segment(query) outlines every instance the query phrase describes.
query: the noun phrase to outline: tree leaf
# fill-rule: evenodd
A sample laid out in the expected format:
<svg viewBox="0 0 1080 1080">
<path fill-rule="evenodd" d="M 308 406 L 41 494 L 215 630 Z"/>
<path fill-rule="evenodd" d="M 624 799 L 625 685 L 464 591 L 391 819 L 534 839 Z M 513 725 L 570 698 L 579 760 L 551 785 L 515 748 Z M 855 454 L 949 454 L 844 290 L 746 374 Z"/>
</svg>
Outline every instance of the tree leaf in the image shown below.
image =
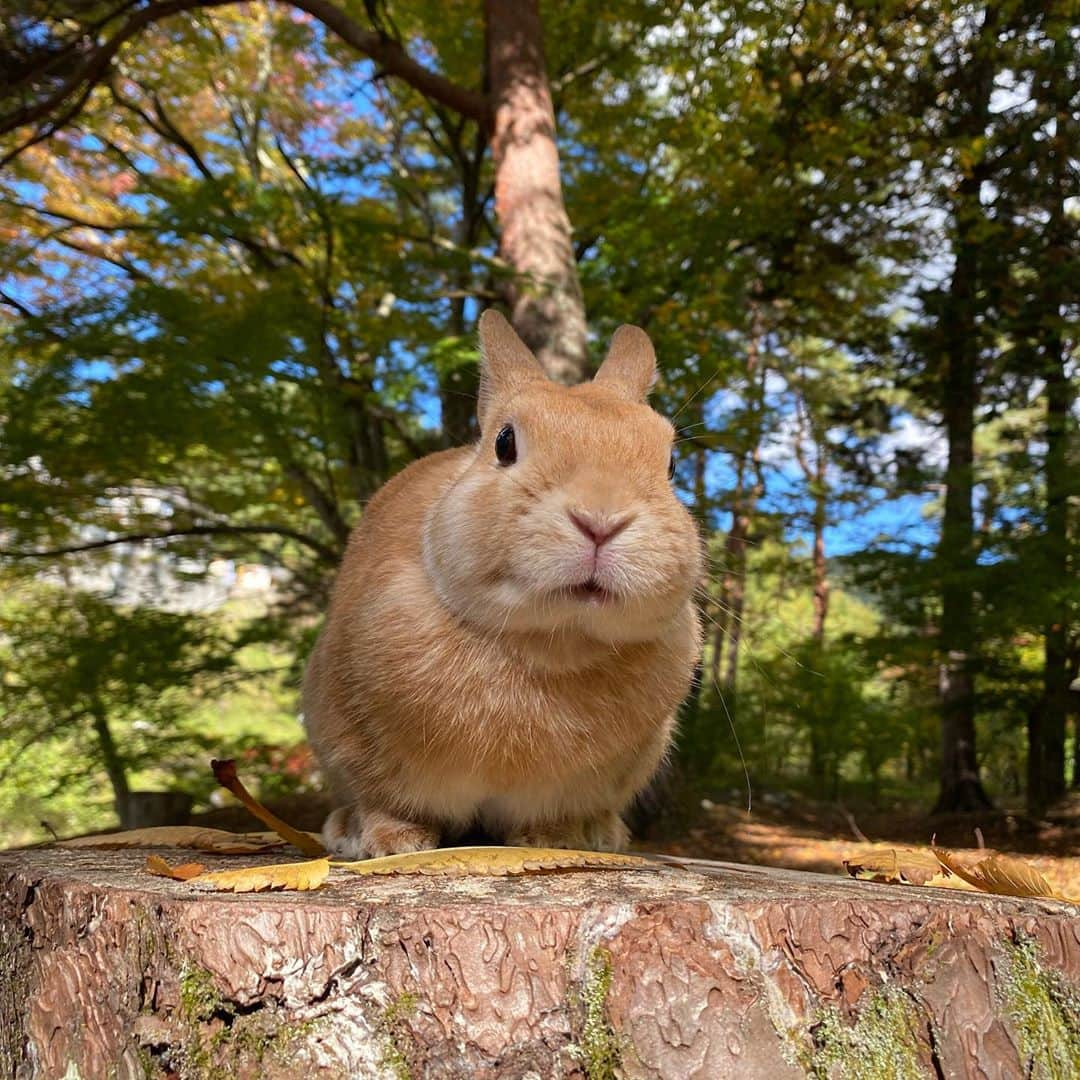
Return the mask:
<svg viewBox="0 0 1080 1080">
<path fill-rule="evenodd" d="M 271 865 L 205 873 L 189 880 L 196 887 L 213 891 L 246 892 L 258 892 L 275 890 L 308 891 L 320 888 L 328 877 L 330 866 L 328 858 L 319 858 L 312 861 Z"/>
<path fill-rule="evenodd" d="M 857 858 L 843 861 L 843 865 L 850 876 L 857 879 L 887 883 L 925 885 L 940 871 L 939 863 L 932 853 L 911 849 L 887 849 L 861 853 Z"/>
<path fill-rule="evenodd" d="M 296 829 L 280 819 L 255 799 L 247 790 L 239 779 L 234 759 L 211 760 L 211 766 L 218 783 L 235 795 L 254 816 L 267 825 L 279 836 L 305 854 L 311 856 L 322 856 L 326 854 L 325 848 L 313 835 Z"/>
<path fill-rule="evenodd" d="M 924 883 L 928 887 L 951 889 L 957 891 L 981 891 L 972 885 L 942 868 L 938 873 Z"/>
<path fill-rule="evenodd" d="M 205 866 L 200 863 L 189 863 L 172 866 L 161 857 L 155 854 L 150 854 L 147 858 L 145 869 L 151 874 L 168 878 L 178 881 L 187 881 L 205 872 Z"/>
<path fill-rule="evenodd" d="M 971 867 L 965 867 L 955 855 L 942 849 L 933 848 L 933 853 L 939 862 L 947 871 L 981 891 L 997 895 L 1020 897 L 1042 897 L 1063 900 L 1070 900 L 1055 890 L 1039 872 L 1020 859 L 1000 854 L 994 854 L 982 859 Z"/>
<path fill-rule="evenodd" d="M 218 854 L 249 854 L 271 850 L 283 846 L 283 841 L 275 835 L 263 833 L 247 834 L 235 834 L 222 830 L 192 826 L 162 826 L 77 838 L 59 842 L 60 847 L 111 850 L 138 847 L 180 847 Z"/>
<path fill-rule="evenodd" d="M 413 874 L 437 876 L 511 876 L 548 871 L 576 869 L 659 869 L 657 863 L 638 856 L 589 851 L 518 847 L 477 846 L 437 849 L 351 862 L 333 862 L 333 867 L 363 875 Z"/>
</svg>

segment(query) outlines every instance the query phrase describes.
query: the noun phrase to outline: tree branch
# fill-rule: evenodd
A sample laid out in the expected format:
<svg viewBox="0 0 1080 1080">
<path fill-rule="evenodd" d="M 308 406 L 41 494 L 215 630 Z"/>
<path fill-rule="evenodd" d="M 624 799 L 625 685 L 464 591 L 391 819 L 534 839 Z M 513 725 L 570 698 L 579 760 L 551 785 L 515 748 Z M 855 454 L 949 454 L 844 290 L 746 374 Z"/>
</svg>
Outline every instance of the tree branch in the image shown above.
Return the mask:
<svg viewBox="0 0 1080 1080">
<path fill-rule="evenodd" d="M 297 463 L 291 462 L 285 466 L 285 474 L 296 482 L 308 504 L 312 506 L 322 522 L 342 545 L 348 540 L 350 530 L 333 498 L 323 490 L 313 477 Z"/>
<path fill-rule="evenodd" d="M 285 0 L 292 6 L 313 16 L 341 39 L 378 64 L 387 73 L 403 80 L 432 102 L 438 103 L 474 120 L 484 128 L 490 127 L 493 113 L 487 95 L 461 86 L 415 61 L 398 42 L 382 33 L 363 28 L 344 11 L 327 0 Z M 91 89 L 102 81 L 113 59 L 124 44 L 153 23 L 178 13 L 229 6 L 238 0 L 154 0 L 144 7 L 132 13 L 114 34 L 92 51 L 60 87 L 41 101 L 20 107 L 0 118 L 0 134 L 5 134 L 47 118 L 77 91 L 82 90 L 75 102 L 27 142 L 4 157 L 5 162 L 33 143 L 47 137 L 76 117 L 88 100 Z"/>
<path fill-rule="evenodd" d="M 490 126 L 492 119 L 492 109 L 487 95 L 459 86 L 443 76 L 424 67 L 411 58 L 398 42 L 380 33 L 363 29 L 343 11 L 327 0 L 288 0 L 293 6 L 314 16 L 345 41 L 381 65 L 387 72 L 400 78 L 430 100 L 444 105 L 472 119 L 485 128 Z"/>
<path fill-rule="evenodd" d="M 0 290 L 0 304 L 4 304 L 12 308 L 25 318 L 32 319 L 37 317 L 35 313 L 20 301 L 2 290 Z"/>
<path fill-rule="evenodd" d="M 0 133 L 5 133 L 33 123 L 48 116 L 80 87 L 91 88 L 100 82 L 113 58 L 125 42 L 129 40 L 146 27 L 163 18 L 186 10 L 223 6 L 235 0 L 156 0 L 131 15 L 113 35 L 87 56 L 60 88 L 43 100 L 33 105 L 25 106 L 0 119 Z M 69 110 L 64 118 L 65 122 L 73 118 L 74 114 Z M 80 107 L 88 95 L 84 94 L 79 102 Z"/>
<path fill-rule="evenodd" d="M 61 546 L 56 548 L 24 551 L 0 548 L 0 558 L 19 559 L 49 558 L 98 550 L 123 544 L 160 541 L 186 537 L 221 535 L 276 535 L 291 539 L 315 552 L 323 562 L 336 566 L 340 555 L 319 541 L 287 526 L 259 525 L 244 526 L 234 525 L 204 525 L 152 533 L 130 534 L 77 544 Z"/>
</svg>

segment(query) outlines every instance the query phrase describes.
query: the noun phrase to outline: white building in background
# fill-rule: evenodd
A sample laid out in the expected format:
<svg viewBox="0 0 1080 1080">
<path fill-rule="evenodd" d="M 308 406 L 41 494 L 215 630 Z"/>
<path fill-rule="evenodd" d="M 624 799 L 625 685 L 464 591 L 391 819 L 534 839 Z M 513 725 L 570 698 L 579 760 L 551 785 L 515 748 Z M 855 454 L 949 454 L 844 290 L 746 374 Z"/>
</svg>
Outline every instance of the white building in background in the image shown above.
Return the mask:
<svg viewBox="0 0 1080 1080">
<path fill-rule="evenodd" d="M 220 558 L 205 560 L 171 556 L 159 546 L 143 544 L 117 546 L 107 558 L 100 555 L 61 568 L 50 568 L 41 575 L 44 580 L 97 594 L 123 606 L 141 606 L 179 613 L 216 611 L 231 600 L 246 600 L 269 604 L 277 595 L 284 574 L 264 565 L 240 563 Z"/>
<path fill-rule="evenodd" d="M 68 588 L 91 592 L 120 605 L 152 607 L 181 614 L 216 610 L 231 600 L 245 600 L 269 604 L 275 599 L 286 576 L 281 569 L 220 558 L 201 559 L 174 555 L 167 544 L 146 542 L 123 544 L 64 559 L 62 563 L 42 570 L 40 579 Z M 148 514 L 168 522 L 177 506 L 185 504 L 185 497 L 181 492 L 127 491 L 102 493 L 102 502 L 120 522 L 127 519 L 144 523 Z M 88 544 L 110 538 L 110 532 L 99 528 L 84 528 L 77 537 Z M 18 470 L 34 472 L 46 483 L 49 477 L 39 461 L 32 460 Z M 0 530 L 0 547 L 4 538 Z"/>
</svg>

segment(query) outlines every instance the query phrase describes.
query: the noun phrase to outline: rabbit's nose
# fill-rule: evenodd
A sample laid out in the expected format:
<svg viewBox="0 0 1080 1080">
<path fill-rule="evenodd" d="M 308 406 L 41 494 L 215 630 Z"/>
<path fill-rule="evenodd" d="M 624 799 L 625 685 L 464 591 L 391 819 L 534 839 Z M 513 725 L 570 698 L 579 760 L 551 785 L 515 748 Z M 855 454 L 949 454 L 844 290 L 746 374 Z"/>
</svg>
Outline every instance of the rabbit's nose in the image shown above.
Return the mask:
<svg viewBox="0 0 1080 1080">
<path fill-rule="evenodd" d="M 632 519 L 632 515 L 613 516 L 575 509 L 568 511 L 569 516 L 574 525 L 598 547 L 609 540 L 628 526 Z"/>
</svg>

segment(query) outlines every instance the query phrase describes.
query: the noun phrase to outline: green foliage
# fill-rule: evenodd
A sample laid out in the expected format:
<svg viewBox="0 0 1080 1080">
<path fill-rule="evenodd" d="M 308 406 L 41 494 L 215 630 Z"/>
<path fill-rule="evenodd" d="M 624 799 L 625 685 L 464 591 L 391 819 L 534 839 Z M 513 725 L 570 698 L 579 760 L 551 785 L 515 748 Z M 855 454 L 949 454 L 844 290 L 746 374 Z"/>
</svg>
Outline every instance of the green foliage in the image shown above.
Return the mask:
<svg viewBox="0 0 1080 1080">
<path fill-rule="evenodd" d="M 285 668 L 278 650 L 262 644 L 243 645 L 243 637 L 222 618 L 168 612 L 145 606 L 126 608 L 86 592 L 62 590 L 52 585 L 26 583 L 9 591 L 0 607 L 0 805 L 8 840 L 21 842 L 41 838 L 46 827 L 65 834 L 109 824 L 122 802 L 124 789 L 179 790 L 204 799 L 215 786 L 205 762 L 212 756 L 241 755 L 246 745 L 292 744 L 301 736 L 295 713 L 295 694 L 275 685 Z"/>
</svg>

